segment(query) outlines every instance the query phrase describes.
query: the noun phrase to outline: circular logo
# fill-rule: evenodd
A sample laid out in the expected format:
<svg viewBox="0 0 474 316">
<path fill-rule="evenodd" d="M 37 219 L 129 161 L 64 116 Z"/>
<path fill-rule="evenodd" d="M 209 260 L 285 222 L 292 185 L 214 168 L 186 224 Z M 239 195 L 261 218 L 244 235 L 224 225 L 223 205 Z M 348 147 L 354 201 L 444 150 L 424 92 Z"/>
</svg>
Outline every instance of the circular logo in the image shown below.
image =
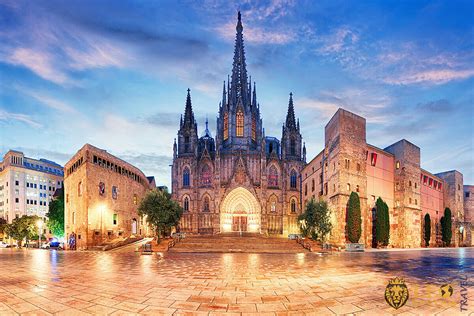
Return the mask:
<svg viewBox="0 0 474 316">
<path fill-rule="evenodd" d="M 450 285 L 452 284 L 445 284 L 440 287 L 441 296 L 444 298 L 448 298 L 451 297 L 454 291 L 452 286 Z"/>
</svg>

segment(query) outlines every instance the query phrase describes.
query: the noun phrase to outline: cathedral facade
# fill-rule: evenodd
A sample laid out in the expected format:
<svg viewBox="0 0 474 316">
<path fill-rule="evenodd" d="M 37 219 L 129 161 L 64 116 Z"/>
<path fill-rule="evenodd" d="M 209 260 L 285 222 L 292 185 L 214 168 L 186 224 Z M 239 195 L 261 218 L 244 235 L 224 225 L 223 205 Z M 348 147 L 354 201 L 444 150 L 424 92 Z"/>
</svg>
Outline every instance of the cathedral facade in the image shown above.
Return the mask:
<svg viewBox="0 0 474 316">
<path fill-rule="evenodd" d="M 184 212 L 180 225 L 180 231 L 197 234 L 214 234 L 232 232 L 244 232 L 277 235 L 299 232 L 297 217 L 301 212 L 301 172 L 305 164 L 306 152 L 301 136 L 299 122 L 295 117 L 292 95 L 291 93 L 285 122 L 282 127 L 281 139 L 265 135 L 255 85 L 247 75 L 243 38 L 243 28 L 239 12 L 238 17 L 232 73 L 228 81 L 224 82 L 222 98 L 219 107 L 215 139 L 209 130 L 207 122 L 201 137 L 198 137 L 198 127 L 194 117 L 189 88 L 186 100 L 185 113 L 181 118 L 179 131 L 173 147 L 172 184 L 172 197 L 183 207 Z"/>
</svg>

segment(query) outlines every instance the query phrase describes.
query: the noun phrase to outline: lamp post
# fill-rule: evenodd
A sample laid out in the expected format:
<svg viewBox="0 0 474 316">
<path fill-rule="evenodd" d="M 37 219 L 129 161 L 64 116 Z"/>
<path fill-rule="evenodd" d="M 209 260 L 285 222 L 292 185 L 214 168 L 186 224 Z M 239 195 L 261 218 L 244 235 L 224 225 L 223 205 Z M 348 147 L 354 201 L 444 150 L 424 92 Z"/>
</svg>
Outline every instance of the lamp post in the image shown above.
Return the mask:
<svg viewBox="0 0 474 316">
<path fill-rule="evenodd" d="M 37 224 L 39 231 L 39 237 L 38 244 L 38 248 L 41 249 L 41 241 L 42 233 L 42 229 L 44 222 L 43 224 L 43 220 L 39 219 L 36 224 Z"/>
</svg>

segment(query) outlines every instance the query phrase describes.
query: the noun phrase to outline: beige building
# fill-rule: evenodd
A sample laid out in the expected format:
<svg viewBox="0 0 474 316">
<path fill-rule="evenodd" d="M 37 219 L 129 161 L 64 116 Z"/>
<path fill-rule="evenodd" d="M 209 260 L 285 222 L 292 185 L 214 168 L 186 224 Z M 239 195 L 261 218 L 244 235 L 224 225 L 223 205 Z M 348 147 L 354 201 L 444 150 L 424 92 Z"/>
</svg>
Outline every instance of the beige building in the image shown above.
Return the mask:
<svg viewBox="0 0 474 316">
<path fill-rule="evenodd" d="M 471 240 L 471 246 L 474 246 L 474 185 L 464 185 L 464 217 L 465 221 L 468 225 L 465 227 L 463 227 L 463 231 L 465 231 L 466 236 L 466 240 Z"/>
<path fill-rule="evenodd" d="M 62 187 L 63 183 L 63 167 L 56 163 L 45 159 L 34 159 L 26 157 L 22 152 L 10 150 L 5 155 L 0 163 L 0 217 L 5 219 L 10 223 L 16 217 L 20 217 L 24 215 L 36 215 L 44 218 L 48 211 L 49 204 L 56 190 Z"/>
<path fill-rule="evenodd" d="M 366 122 L 364 118 L 340 108 L 325 127 L 325 148 L 305 166 L 302 172 L 303 201 L 305 205 L 311 198 L 327 200 L 332 213 L 333 229 L 330 238 L 330 242 L 337 245 L 343 245 L 347 242 L 345 230 L 347 204 L 351 192 L 357 192 L 360 198 L 362 218 L 362 235 L 359 242 L 368 247 L 375 247 L 375 202 L 380 196 L 389 206 L 390 228 L 390 246 L 403 248 L 424 246 L 423 235 L 423 218 L 428 213 L 431 220 L 431 235 L 430 246 L 437 246 L 441 244 L 440 218 L 444 215 L 444 208 L 449 206 L 453 214 L 453 246 L 471 245 L 471 234 L 466 232 L 470 222 L 464 215 L 462 187 L 463 183 L 462 174 L 457 171 L 450 171 L 434 175 L 421 168 L 420 148 L 404 139 L 382 149 L 366 143 Z"/>
<path fill-rule="evenodd" d="M 73 232 L 77 235 L 76 242 L 77 249 L 85 249 L 100 245 L 118 238 L 124 238 L 133 235 L 145 235 L 149 233 L 148 227 L 138 215 L 138 204 L 148 190 L 153 187 L 154 179 L 146 177 L 139 169 L 99 148 L 86 144 L 66 163 L 64 183 L 65 193 L 65 231 L 67 237 Z"/>
</svg>

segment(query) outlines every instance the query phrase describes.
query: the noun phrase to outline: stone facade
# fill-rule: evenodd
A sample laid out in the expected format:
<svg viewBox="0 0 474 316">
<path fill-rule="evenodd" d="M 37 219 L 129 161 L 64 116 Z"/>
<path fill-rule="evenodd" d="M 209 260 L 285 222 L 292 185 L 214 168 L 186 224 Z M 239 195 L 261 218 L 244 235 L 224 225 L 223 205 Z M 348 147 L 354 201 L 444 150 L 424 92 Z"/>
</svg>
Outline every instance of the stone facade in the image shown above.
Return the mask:
<svg viewBox="0 0 474 316">
<path fill-rule="evenodd" d="M 375 247 L 375 202 L 380 196 L 389 206 L 390 230 L 389 247 L 407 248 L 425 246 L 423 240 L 424 215 L 429 213 L 431 221 L 431 235 L 430 246 L 441 246 L 441 238 L 440 219 L 446 206 L 451 206 L 455 223 L 453 226 L 455 245 L 467 245 L 471 243 L 469 221 L 464 217 L 462 192 L 458 191 L 462 186 L 462 174 L 456 171 L 434 175 L 421 168 L 420 148 L 404 139 L 382 149 L 366 143 L 365 119 L 340 108 L 325 127 L 325 148 L 305 166 L 302 172 L 303 206 L 312 198 L 326 200 L 332 214 L 333 229 L 329 241 L 334 244 L 342 246 L 346 243 L 345 227 L 348 198 L 351 192 L 357 192 L 360 198 L 362 221 L 362 235 L 359 242 L 364 243 L 366 247 Z M 462 229 L 465 235 L 459 234 Z"/>
<path fill-rule="evenodd" d="M 241 231 L 280 235 L 298 231 L 297 217 L 301 211 L 301 179 L 300 174 L 305 162 L 305 150 L 300 132 L 299 122 L 295 118 L 293 102 L 291 93 L 285 123 L 283 127 L 281 141 L 274 137 L 265 136 L 260 115 L 260 106 L 257 100 L 256 85 L 248 79 L 245 58 L 242 21 L 239 14 L 238 20 L 232 74 L 226 85 L 224 81 L 222 97 L 219 107 L 216 135 L 214 139 L 207 125 L 199 139 L 197 127 L 192 108 L 190 91 L 188 90 L 184 115 L 181 119 L 177 140 L 174 145 L 172 173 L 172 197 L 185 208 L 179 229 L 188 233 L 211 234 Z"/>
<path fill-rule="evenodd" d="M 0 162 L 0 218 L 3 218 L 10 222 L 16 217 L 20 217 L 24 215 L 34 215 L 45 218 L 50 203 L 56 190 L 62 188 L 63 182 L 63 167 L 56 163 L 45 159 L 33 159 L 25 156 L 22 152 L 10 150 L 5 155 L 2 162 Z"/>
<path fill-rule="evenodd" d="M 466 244 L 469 245 L 469 240 L 471 246 L 474 246 L 474 185 L 464 185 L 464 219 L 466 223 L 466 227 L 464 227 L 465 232 L 466 236 L 465 235 Z"/>
<path fill-rule="evenodd" d="M 99 148 L 86 144 L 66 163 L 64 184 L 65 194 L 65 233 L 68 237 L 73 231 L 77 236 L 76 244 L 78 249 L 86 249 L 103 244 L 119 237 L 124 238 L 133 235 L 147 235 L 149 231 L 142 218 L 138 216 L 137 209 L 140 201 L 148 190 L 152 188 L 147 178 L 139 169 Z"/>
</svg>

